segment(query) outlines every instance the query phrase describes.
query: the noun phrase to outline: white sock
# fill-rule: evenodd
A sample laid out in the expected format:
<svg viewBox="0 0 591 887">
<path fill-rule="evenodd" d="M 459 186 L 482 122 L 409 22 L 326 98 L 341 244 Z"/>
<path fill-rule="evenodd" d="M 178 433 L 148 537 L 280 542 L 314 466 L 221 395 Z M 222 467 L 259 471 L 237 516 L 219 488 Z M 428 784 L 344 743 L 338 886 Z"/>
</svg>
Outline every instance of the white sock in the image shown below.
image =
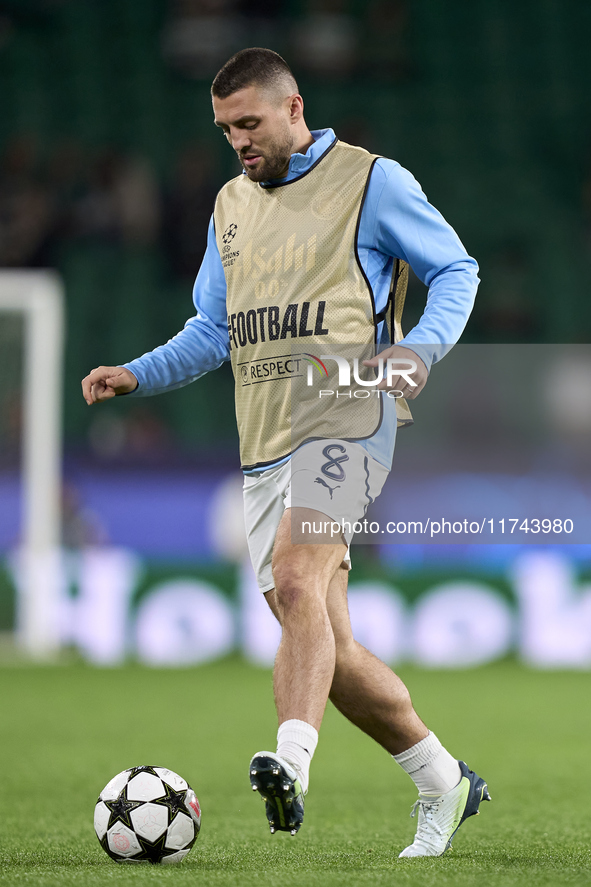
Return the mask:
<svg viewBox="0 0 591 887">
<path fill-rule="evenodd" d="M 318 731 L 308 723 L 297 719 L 291 719 L 284 722 L 279 728 L 277 738 L 277 754 L 293 765 L 297 772 L 304 794 L 308 788 L 310 763 L 318 742 Z"/>
<path fill-rule="evenodd" d="M 395 761 L 409 774 L 421 794 L 440 795 L 449 791 L 460 783 L 461 773 L 458 761 L 448 753 L 434 734 L 430 731 L 428 736 L 410 748 L 399 754 L 393 756 Z"/>
</svg>

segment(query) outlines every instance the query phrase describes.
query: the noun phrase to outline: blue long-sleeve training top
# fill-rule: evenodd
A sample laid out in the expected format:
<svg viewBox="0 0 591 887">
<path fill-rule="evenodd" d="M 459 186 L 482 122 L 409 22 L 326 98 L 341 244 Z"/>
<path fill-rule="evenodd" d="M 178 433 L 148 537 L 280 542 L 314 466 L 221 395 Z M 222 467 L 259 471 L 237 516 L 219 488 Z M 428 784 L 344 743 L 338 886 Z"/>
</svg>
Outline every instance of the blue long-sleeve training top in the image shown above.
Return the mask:
<svg viewBox="0 0 591 887">
<path fill-rule="evenodd" d="M 467 253 L 455 231 L 429 202 L 415 178 L 395 161 L 380 157 L 372 168 L 357 235 L 357 248 L 360 262 L 373 290 L 377 315 L 385 308 L 388 299 L 393 261 L 398 258 L 408 262 L 418 278 L 429 287 L 425 309 L 418 323 L 399 343 L 415 351 L 429 368 L 459 339 L 471 312 L 479 280 L 477 263 Z M 165 344 L 124 365 L 138 378 L 138 388 L 129 396 L 149 396 L 176 389 L 194 381 L 230 358 L 226 303 L 226 282 L 211 218 L 206 252 L 193 288 L 193 298 L 196 314 L 189 319 L 182 330 Z M 287 177 L 282 182 L 299 178 L 317 161 L 336 138 L 332 129 L 312 131 L 314 141 L 305 154 L 295 153 L 291 158 Z M 394 411 L 390 410 L 377 435 L 361 443 L 383 464 L 391 464 L 396 428 Z"/>
</svg>

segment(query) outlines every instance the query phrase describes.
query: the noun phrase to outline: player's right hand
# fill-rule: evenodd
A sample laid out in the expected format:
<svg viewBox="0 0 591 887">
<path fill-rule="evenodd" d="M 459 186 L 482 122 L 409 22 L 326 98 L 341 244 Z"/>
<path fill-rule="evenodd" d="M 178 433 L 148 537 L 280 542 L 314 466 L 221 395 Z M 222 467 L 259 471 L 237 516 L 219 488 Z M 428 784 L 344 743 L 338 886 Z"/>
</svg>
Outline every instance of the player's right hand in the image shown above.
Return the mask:
<svg viewBox="0 0 591 887">
<path fill-rule="evenodd" d="M 118 366 L 105 367 L 101 366 L 91 371 L 82 381 L 82 388 L 84 399 L 88 405 L 105 401 L 117 395 L 129 393 L 137 387 L 138 381 L 134 374 L 128 369 Z"/>
</svg>

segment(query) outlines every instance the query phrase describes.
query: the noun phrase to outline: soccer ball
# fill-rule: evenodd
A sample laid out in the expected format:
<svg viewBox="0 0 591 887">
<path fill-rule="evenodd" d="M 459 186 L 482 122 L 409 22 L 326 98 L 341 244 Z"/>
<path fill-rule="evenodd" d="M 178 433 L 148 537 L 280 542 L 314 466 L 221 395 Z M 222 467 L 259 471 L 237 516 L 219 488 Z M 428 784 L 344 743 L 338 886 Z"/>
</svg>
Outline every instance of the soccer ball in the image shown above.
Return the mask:
<svg viewBox="0 0 591 887">
<path fill-rule="evenodd" d="M 146 765 L 127 769 L 112 778 L 100 794 L 94 811 L 94 826 L 99 842 L 108 855 L 117 862 L 167 864 L 180 862 L 188 853 L 198 837 L 201 823 L 201 809 L 194 791 L 183 778 L 169 769 Z"/>
</svg>

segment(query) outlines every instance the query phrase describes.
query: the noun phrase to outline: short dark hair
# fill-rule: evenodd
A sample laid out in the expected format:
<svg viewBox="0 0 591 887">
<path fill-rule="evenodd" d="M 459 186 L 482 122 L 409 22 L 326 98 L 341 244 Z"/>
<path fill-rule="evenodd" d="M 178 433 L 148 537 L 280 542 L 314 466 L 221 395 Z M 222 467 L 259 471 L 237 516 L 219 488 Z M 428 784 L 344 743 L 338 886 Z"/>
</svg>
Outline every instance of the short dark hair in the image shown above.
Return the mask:
<svg viewBox="0 0 591 887">
<path fill-rule="evenodd" d="M 226 62 L 214 79 L 211 88 L 211 94 L 217 98 L 224 99 L 241 89 L 254 85 L 269 90 L 275 90 L 282 85 L 286 88 L 285 96 L 298 91 L 297 83 L 290 68 L 282 57 L 277 53 L 269 49 L 255 47 L 241 50 Z"/>
</svg>

